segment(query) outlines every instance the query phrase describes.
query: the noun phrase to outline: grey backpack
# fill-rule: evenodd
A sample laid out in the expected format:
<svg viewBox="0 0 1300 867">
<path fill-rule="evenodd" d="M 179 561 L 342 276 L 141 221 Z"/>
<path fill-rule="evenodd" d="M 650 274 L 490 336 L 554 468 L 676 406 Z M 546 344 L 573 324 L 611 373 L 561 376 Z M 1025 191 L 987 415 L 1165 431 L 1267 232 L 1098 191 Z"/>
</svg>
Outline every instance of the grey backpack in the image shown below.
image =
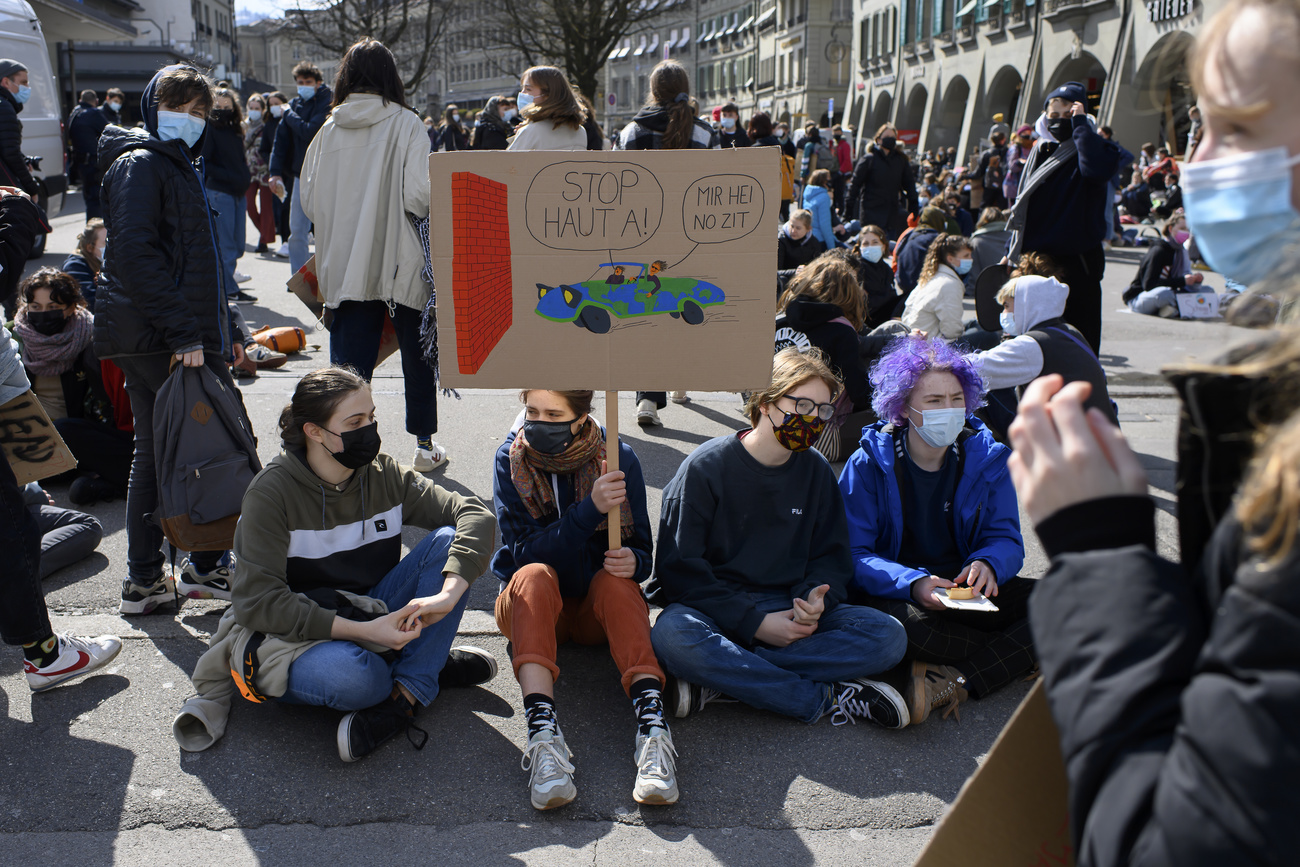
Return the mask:
<svg viewBox="0 0 1300 867">
<path fill-rule="evenodd" d="M 155 461 L 159 492 L 156 517 L 173 548 L 188 551 L 222 551 L 231 548 L 245 490 L 262 467 L 256 451 L 256 441 L 239 391 L 225 383 L 207 366 L 190 368 L 176 364 L 157 395 L 154 416 Z"/>
</svg>

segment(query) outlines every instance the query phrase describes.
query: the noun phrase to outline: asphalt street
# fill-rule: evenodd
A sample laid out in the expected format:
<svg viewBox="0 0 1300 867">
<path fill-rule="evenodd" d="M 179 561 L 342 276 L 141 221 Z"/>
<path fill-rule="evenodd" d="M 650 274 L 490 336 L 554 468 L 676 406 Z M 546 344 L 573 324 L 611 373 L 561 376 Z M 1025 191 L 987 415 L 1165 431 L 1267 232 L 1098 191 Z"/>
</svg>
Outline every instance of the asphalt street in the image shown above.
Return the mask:
<svg viewBox="0 0 1300 867">
<path fill-rule="evenodd" d="M 17 649 L 0 651 L 0 865 L 207 864 L 317 865 L 333 860 L 392 864 L 664 864 L 909 864 L 1026 692 L 1026 683 L 964 706 L 960 722 L 937 718 L 896 733 L 865 724 L 809 726 L 735 704 L 715 704 L 674 726 L 682 799 L 672 808 L 639 807 L 632 801 L 634 717 L 605 649 L 562 647 L 557 697 L 560 720 L 575 756 L 579 797 L 568 807 L 542 815 L 530 808 L 520 759 L 525 730 L 520 697 L 490 612 L 498 582 L 486 576 L 473 585 L 461 637 L 495 652 L 502 674 L 482 688 L 447 691 L 419 719 L 432 736 L 423 752 L 398 739 L 358 764 L 343 764 L 334 749 L 338 713 L 321 709 L 236 702 L 226 737 L 206 753 L 182 753 L 171 736 L 170 722 L 190 691 L 188 678 L 224 603 L 188 602 L 182 610 L 127 620 L 116 615 L 127 550 L 122 501 L 93 507 L 107 534 L 96 555 L 46 580 L 46 599 L 58 631 L 121 635 L 126 648 L 108 671 L 35 697 L 26 686 Z M 1119 296 L 1134 275 L 1139 253 L 1115 250 L 1106 267 L 1103 354 L 1124 429 L 1148 470 L 1158 509 L 1160 553 L 1177 556 L 1173 493 L 1177 404 L 1158 373 L 1162 365 L 1189 358 L 1207 360 L 1249 332 L 1216 322 L 1172 321 L 1124 313 Z M 251 324 L 302 324 L 316 346 L 241 386 L 265 462 L 279 449 L 274 423 L 300 375 L 328 363 L 328 336 L 285 288 L 287 261 L 254 255 L 251 244 L 240 264 L 258 301 L 243 308 Z M 491 501 L 492 456 L 521 407 L 514 391 L 470 389 L 440 401 L 438 435 L 452 459 L 431 477 L 442 486 Z M 684 457 L 700 443 L 744 426 L 735 394 L 693 394 L 691 404 L 666 408 L 663 428 L 636 429 L 632 394 L 619 397 L 624 434 L 644 466 L 652 519 L 657 524 L 660 493 Z M 415 443 L 404 431 L 401 369 L 395 356 L 377 370 L 373 389 L 386 451 L 409 463 Z M 60 265 L 81 226 L 79 199 L 72 197 L 69 216 L 56 217 L 46 256 L 30 265 Z M 1028 551 L 1024 575 L 1041 577 L 1047 562 L 1024 518 Z M 49 486 L 58 502 L 67 505 L 66 486 Z M 408 528 L 407 546 L 420 538 Z"/>
</svg>

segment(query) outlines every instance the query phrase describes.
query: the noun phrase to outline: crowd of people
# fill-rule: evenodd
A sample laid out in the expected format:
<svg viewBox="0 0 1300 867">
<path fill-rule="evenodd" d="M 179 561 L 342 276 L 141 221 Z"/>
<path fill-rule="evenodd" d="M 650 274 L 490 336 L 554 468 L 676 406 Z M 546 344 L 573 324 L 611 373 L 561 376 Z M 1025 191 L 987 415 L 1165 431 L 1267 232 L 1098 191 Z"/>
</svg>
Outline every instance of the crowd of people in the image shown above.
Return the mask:
<svg viewBox="0 0 1300 867">
<path fill-rule="evenodd" d="M 500 583 L 494 611 L 521 694 L 528 734 L 521 761 L 533 807 L 552 810 L 577 798 L 575 758 L 560 727 L 558 644 L 608 644 L 635 721 L 635 801 L 663 805 L 681 797 L 671 722 L 728 700 L 802 720 L 904 729 L 1042 671 L 1071 785 L 1072 833 L 1080 864 L 1212 864 L 1241 857 L 1280 864 L 1297 756 L 1286 735 L 1300 706 L 1295 561 L 1300 522 L 1300 352 L 1292 326 L 1279 327 L 1216 364 L 1188 365 L 1171 373 L 1192 420 L 1180 439 L 1181 566 L 1158 557 L 1144 470 L 1120 432 L 1099 359 L 1104 245 L 1121 237 L 1125 151 L 1088 115 L 1083 87 L 1072 81 L 1047 93 L 1036 122 L 1014 132 L 996 116 L 984 151 L 960 168 L 952 148 L 913 162 L 887 123 L 856 158 L 840 130 L 809 126 L 794 143 L 783 126 L 722 107 L 715 126 L 699 116 L 684 68 L 667 60 L 653 70 L 647 103 L 616 138 L 621 150 L 778 146 L 797 176 L 777 238 L 777 311 L 771 384 L 743 396 L 748 426 L 695 447 L 663 490 L 658 529 L 651 527 L 642 465 L 629 443 L 607 443 L 589 391 L 523 390 L 520 416 L 493 455 L 493 506 L 427 479 L 448 457 L 435 442 L 437 377 L 422 326 L 432 289 L 419 234 L 429 208 L 429 150 L 605 148 L 588 104 L 553 66 L 525 70 L 518 99 L 494 99 L 470 131 L 453 105 L 436 129 L 409 110 L 391 51 L 369 38 L 348 49 L 331 89 L 309 64 L 297 67 L 298 95 L 239 96 L 185 64 L 160 69 L 142 96 L 140 129 L 105 123 L 96 142 L 100 206 L 63 269 L 42 268 L 16 286 L 17 316 L 0 334 L 0 406 L 31 389 L 83 464 L 70 492 L 89 501 L 125 494 L 128 553 L 119 611 L 133 617 L 179 605 L 179 595 L 230 601 L 172 730 L 184 750 L 205 750 L 223 736 L 233 695 L 341 711 L 335 745 L 343 761 L 357 761 L 401 733 L 418 749 L 429 737 L 415 720 L 443 689 L 488 683 L 499 663 L 486 649 L 454 644 L 471 582 L 490 572 Z M 1193 162 L 1180 165 L 1154 152 L 1132 178 L 1160 185 L 1168 214 L 1124 299 L 1134 312 L 1167 314 L 1173 294 L 1198 287 L 1197 249 L 1226 276 L 1284 301 L 1295 293 L 1293 247 L 1300 231 L 1297 59 L 1276 47 L 1300 40 L 1300 14 L 1275 0 L 1245 0 L 1207 25 L 1190 70 L 1202 101 Z M 247 357 L 233 271 L 249 218 L 268 251 L 287 201 L 290 263 L 305 264 L 311 231 L 320 239 L 316 273 L 331 319 L 331 366 L 302 376 L 277 423 L 282 452 L 249 483 L 229 551 L 191 551 L 174 573 L 163 557 L 154 422 L 169 367 L 204 368 L 224 390 Z M 3 641 L 20 646 L 34 693 L 102 669 L 122 650 L 120 638 L 55 634 L 44 606 L 40 578 L 94 549 L 104 530 L 92 516 L 58 509 L 38 485 L 20 489 L 8 460 L 0 461 L 0 542 L 12 555 L 0 586 Z M 369 384 L 385 316 L 397 330 L 415 458 L 408 468 L 384 451 Z M 0 188 L 2 258 L 30 249 L 39 213 L 22 185 Z M 1022 508 L 1052 561 L 1041 581 L 1023 575 Z M 638 392 L 638 423 L 655 425 L 669 395 Z M 15 65 L 0 59 L 0 135 L 10 86 Z M 403 557 L 403 525 L 429 532 Z M 974 291 L 977 317 L 963 322 L 963 297 Z"/>
</svg>

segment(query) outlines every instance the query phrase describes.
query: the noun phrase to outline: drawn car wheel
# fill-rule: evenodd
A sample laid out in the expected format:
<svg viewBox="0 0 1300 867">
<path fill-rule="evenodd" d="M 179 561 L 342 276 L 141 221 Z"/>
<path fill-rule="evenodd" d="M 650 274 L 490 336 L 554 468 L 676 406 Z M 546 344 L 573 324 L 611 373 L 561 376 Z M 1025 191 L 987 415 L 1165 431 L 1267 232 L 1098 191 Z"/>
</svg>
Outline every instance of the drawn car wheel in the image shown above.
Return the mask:
<svg viewBox="0 0 1300 867">
<path fill-rule="evenodd" d="M 669 314 L 673 319 L 679 319 L 681 315 L 678 311 L 670 311 Z"/>
<path fill-rule="evenodd" d="M 691 300 L 687 299 L 684 303 L 681 313 L 682 318 L 687 324 L 697 325 L 702 323 L 704 319 L 704 311 L 697 303 Z"/>
<path fill-rule="evenodd" d="M 608 312 L 600 307 L 586 306 L 579 315 L 579 322 L 594 334 L 605 334 L 611 329 L 611 320 Z"/>
</svg>

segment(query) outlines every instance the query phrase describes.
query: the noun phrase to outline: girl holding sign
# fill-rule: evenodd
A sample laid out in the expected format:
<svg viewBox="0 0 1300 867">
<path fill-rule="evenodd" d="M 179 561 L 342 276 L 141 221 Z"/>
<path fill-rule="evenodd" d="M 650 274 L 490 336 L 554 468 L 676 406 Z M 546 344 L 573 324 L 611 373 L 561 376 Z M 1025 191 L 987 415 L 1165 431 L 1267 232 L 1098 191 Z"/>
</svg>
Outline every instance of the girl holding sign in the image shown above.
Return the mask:
<svg viewBox="0 0 1300 867">
<path fill-rule="evenodd" d="M 665 679 L 651 644 L 648 606 L 640 587 L 652 568 L 651 534 L 644 481 L 637 457 L 629 446 L 620 443 L 618 459 L 622 471 L 607 472 L 605 432 L 589 416 L 593 392 L 529 390 L 520 394 L 526 408 L 522 428 L 509 434 L 495 456 L 494 500 L 503 543 L 491 566 L 503 585 L 494 609 L 499 630 L 512 642 L 513 667 L 522 690 L 529 736 L 522 764 L 530 773 L 531 804 L 540 811 L 561 806 L 576 798 L 572 757 L 557 722 L 554 693 L 557 643 L 571 640 L 583 644 L 608 644 L 637 717 L 635 801 L 645 804 L 672 804 L 678 799 L 674 746 L 664 716 L 661 691 Z M 608 551 L 608 514 L 617 507 L 623 547 Z"/>
</svg>

